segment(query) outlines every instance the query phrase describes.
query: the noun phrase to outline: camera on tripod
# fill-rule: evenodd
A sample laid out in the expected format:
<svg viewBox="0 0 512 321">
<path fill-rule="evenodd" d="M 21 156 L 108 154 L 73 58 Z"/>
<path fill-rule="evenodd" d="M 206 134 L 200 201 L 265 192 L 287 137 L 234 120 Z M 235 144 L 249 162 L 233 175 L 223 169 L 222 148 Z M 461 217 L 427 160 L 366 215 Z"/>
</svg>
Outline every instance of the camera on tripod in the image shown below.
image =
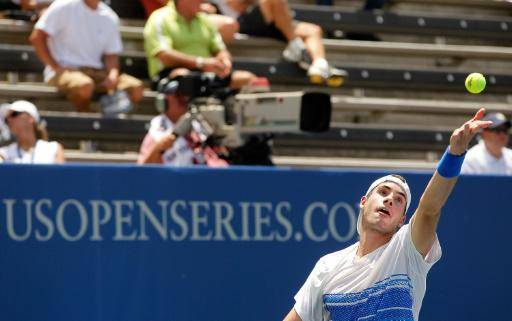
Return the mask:
<svg viewBox="0 0 512 321">
<path fill-rule="evenodd" d="M 159 87 L 159 92 L 163 94 L 177 94 L 187 98 L 188 106 L 187 116 L 193 129 L 200 136 L 202 143 L 227 146 L 236 154 L 245 153 L 248 148 L 246 144 L 250 143 L 252 149 L 261 148 L 261 153 L 255 153 L 261 159 L 270 158 L 270 149 L 266 141 L 276 134 L 310 132 L 323 132 L 329 129 L 332 108 L 329 94 L 318 92 L 275 92 L 246 94 L 237 92 L 229 88 L 226 82 L 206 73 L 192 72 L 191 73 L 170 79 L 163 89 Z M 252 161 L 243 155 L 239 155 L 239 160 L 235 163 L 248 164 L 259 163 Z M 261 138 L 256 140 L 262 144 L 254 143 L 257 136 Z M 254 149 L 249 152 L 254 154 Z"/>
</svg>

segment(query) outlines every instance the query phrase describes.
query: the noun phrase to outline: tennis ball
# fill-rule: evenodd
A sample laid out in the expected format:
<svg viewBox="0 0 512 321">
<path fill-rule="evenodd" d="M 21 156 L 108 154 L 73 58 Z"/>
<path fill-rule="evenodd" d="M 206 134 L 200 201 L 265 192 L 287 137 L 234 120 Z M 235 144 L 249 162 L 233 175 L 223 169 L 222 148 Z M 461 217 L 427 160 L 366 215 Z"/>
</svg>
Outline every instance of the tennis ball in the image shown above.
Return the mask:
<svg viewBox="0 0 512 321">
<path fill-rule="evenodd" d="M 484 76 L 480 73 L 472 73 L 466 78 L 465 83 L 466 88 L 470 93 L 477 94 L 481 92 L 485 89 L 486 84 L 486 80 Z"/>
</svg>

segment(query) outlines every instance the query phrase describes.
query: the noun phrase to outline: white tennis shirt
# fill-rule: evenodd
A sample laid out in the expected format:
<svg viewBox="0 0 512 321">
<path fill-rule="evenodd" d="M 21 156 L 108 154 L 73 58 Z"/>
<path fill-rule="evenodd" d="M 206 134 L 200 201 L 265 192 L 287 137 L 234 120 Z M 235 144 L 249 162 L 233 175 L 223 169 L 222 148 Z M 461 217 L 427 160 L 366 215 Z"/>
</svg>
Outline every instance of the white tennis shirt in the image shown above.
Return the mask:
<svg viewBox="0 0 512 321">
<path fill-rule="evenodd" d="M 426 288 L 426 276 L 433 264 L 438 261 L 441 256 L 441 249 L 437 236 L 433 246 L 425 258 L 417 251 L 412 241 L 409 224 L 405 224 L 388 243 L 363 257 L 357 257 L 358 242 L 340 251 L 328 254 L 320 259 L 302 287 L 296 295 L 294 308 L 303 321 L 347 321 L 358 320 L 363 321 L 392 319 L 397 320 L 418 320 L 419 313 Z"/>
</svg>

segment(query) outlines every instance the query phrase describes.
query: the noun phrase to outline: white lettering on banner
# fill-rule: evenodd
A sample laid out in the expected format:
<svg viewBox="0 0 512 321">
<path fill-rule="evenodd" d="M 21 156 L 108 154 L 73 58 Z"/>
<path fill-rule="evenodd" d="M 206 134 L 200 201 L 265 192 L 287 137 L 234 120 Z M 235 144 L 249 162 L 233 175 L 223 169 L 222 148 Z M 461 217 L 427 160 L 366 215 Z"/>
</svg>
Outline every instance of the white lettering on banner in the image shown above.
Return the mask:
<svg viewBox="0 0 512 321">
<path fill-rule="evenodd" d="M 204 229 L 207 229 L 208 221 L 208 217 L 209 203 L 203 201 L 199 202 L 194 201 L 190 202 L 192 210 L 192 233 L 191 240 L 196 241 L 206 241 L 211 240 L 212 231 L 210 231 L 204 235 L 200 235 L 201 226 L 204 226 Z M 201 209 L 202 207 L 204 210 L 203 212 Z"/>
<path fill-rule="evenodd" d="M 318 242 L 330 240 L 346 243 L 355 236 L 357 215 L 355 209 L 344 202 L 330 204 L 323 202 L 313 202 L 307 205 L 303 212 L 294 209 L 290 201 L 270 202 L 255 202 L 245 201 L 234 203 L 225 201 L 183 200 L 159 200 L 152 202 L 141 200 L 90 200 L 82 202 L 76 199 L 66 199 L 59 203 L 49 199 L 3 199 L 0 206 L 0 242 L 4 234 L 2 230 L 5 226 L 5 234 L 9 239 L 20 242 L 32 239 L 42 242 L 46 242 L 58 237 L 71 242 L 79 241 L 85 238 L 97 242 L 109 239 L 115 241 L 144 241 L 157 240 L 178 242 L 187 241 L 244 241 L 267 242 L 311 241 Z"/>
<path fill-rule="evenodd" d="M 188 234 L 189 229 L 186 221 L 183 217 L 178 214 L 177 209 L 178 207 L 182 208 L 186 208 L 186 202 L 182 200 L 178 200 L 174 202 L 173 202 L 170 209 L 171 219 L 180 226 L 182 233 L 178 234 L 173 230 L 170 231 L 170 235 L 172 240 L 177 241 L 181 241 L 185 240 Z"/>
<path fill-rule="evenodd" d="M 132 225 L 132 220 L 133 208 L 134 206 L 133 201 L 125 200 L 115 200 L 111 202 L 114 204 L 115 211 L 115 235 L 113 239 L 116 241 L 125 241 L 134 240 L 136 237 L 136 232 L 134 229 L 130 235 L 126 235 L 123 230 L 123 226 L 127 225 L 129 229 Z M 127 207 L 130 211 L 128 212 L 123 211 L 123 207 Z"/>
<path fill-rule="evenodd" d="M 284 235 L 280 235 L 277 231 L 276 234 L 276 240 L 280 242 L 284 242 L 288 241 L 292 237 L 293 231 L 293 227 L 291 223 L 288 218 L 285 217 L 283 212 L 285 209 L 289 212 L 291 212 L 291 204 L 288 202 L 280 202 L 276 207 L 276 219 L 279 224 L 285 228 L 286 233 Z"/>
<path fill-rule="evenodd" d="M 26 228 L 25 229 L 25 233 L 21 236 L 16 234 L 14 226 L 14 205 L 17 201 L 13 199 L 6 199 L 2 202 L 6 205 L 6 221 L 7 231 L 10 238 L 16 241 L 23 241 L 27 240 L 30 236 L 32 227 L 32 218 L 31 220 L 32 212 L 32 206 L 33 200 L 24 200 L 25 206 L 26 211 L 25 212 L 26 217 L 25 224 Z"/>
<path fill-rule="evenodd" d="M 95 241 L 99 241 L 103 240 L 103 239 L 100 233 L 100 226 L 107 224 L 111 220 L 112 212 L 111 208 L 107 202 L 100 200 L 92 200 L 90 202 L 92 209 L 92 226 L 93 232 L 89 240 Z M 103 217 L 100 217 L 100 207 L 104 214 Z"/>
<path fill-rule="evenodd" d="M 65 201 L 58 207 L 56 217 L 56 223 L 57 229 L 63 238 L 68 241 L 77 241 L 81 239 L 87 230 L 88 223 L 88 219 L 87 212 L 85 208 L 78 200 L 73 199 L 69 199 Z M 68 205 L 73 205 L 78 211 L 80 218 L 80 227 L 77 234 L 74 236 L 70 235 L 66 229 L 66 225 L 64 223 L 64 213 L 73 213 L 73 211 L 64 212 Z"/>
<path fill-rule="evenodd" d="M 136 202 L 140 209 L 140 232 L 138 240 L 150 240 L 146 233 L 146 220 L 143 218 L 148 218 L 151 224 L 160 235 L 162 239 L 167 240 L 167 215 L 165 214 L 165 210 L 168 205 L 168 201 L 160 201 L 158 202 L 161 208 L 162 208 L 160 222 L 156 217 L 147 204 L 143 201 L 136 201 Z"/>
<path fill-rule="evenodd" d="M 249 211 L 250 203 L 244 202 L 240 202 L 239 204 L 241 207 L 242 213 L 241 211 L 242 225 L 241 223 L 242 229 L 242 233 L 241 240 L 246 241 L 250 241 L 249 228 Z"/>
<path fill-rule="evenodd" d="M 333 238 L 337 241 L 342 242 L 346 242 L 350 240 L 353 236 L 356 230 L 356 225 L 357 217 L 355 212 L 352 207 L 348 204 L 344 202 L 339 202 L 333 206 L 329 212 L 329 216 L 328 223 L 329 230 Z M 345 236 L 339 235 L 336 222 L 336 216 L 338 212 L 341 208 L 345 210 L 346 214 L 348 217 L 350 222 L 349 229 Z"/>
<path fill-rule="evenodd" d="M 270 218 L 269 213 L 272 209 L 272 203 L 263 203 L 257 202 L 253 204 L 255 210 L 254 213 L 254 218 L 255 234 L 253 240 L 258 241 L 272 241 L 273 237 L 272 233 L 264 235 L 264 231 L 263 230 L 265 227 L 270 228 L 271 222 Z"/>
<path fill-rule="evenodd" d="M 36 203 L 35 209 L 35 213 L 37 220 L 43 224 L 46 227 L 47 233 L 43 236 L 39 230 L 40 229 L 36 229 L 35 236 L 38 241 L 46 241 L 50 240 L 53 236 L 55 229 L 52 221 L 49 216 L 45 215 L 42 210 L 43 205 L 51 211 L 52 205 L 51 200 L 47 199 L 42 199 Z"/>
<path fill-rule="evenodd" d="M 234 210 L 230 203 L 224 202 L 213 202 L 214 207 L 215 219 L 216 224 L 215 227 L 215 234 L 213 240 L 218 241 L 224 241 L 225 239 L 222 232 L 224 227 L 224 229 L 229 236 L 229 239 L 235 241 L 239 239 L 235 232 L 231 224 L 234 217 Z M 224 217 L 223 212 L 226 213 Z"/>
</svg>

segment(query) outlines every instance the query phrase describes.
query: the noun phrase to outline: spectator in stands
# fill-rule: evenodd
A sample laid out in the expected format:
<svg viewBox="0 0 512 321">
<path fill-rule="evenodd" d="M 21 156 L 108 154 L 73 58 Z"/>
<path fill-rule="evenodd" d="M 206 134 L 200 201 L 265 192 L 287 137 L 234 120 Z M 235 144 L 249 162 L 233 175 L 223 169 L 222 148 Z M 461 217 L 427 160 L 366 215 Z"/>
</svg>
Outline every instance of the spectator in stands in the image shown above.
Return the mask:
<svg viewBox="0 0 512 321">
<path fill-rule="evenodd" d="M 0 10 L 8 10 L 8 12 L 4 13 L 6 17 L 16 19 L 35 21 L 43 14 L 46 9 L 54 0 L 10 0 L 12 1 L 0 2 Z"/>
<path fill-rule="evenodd" d="M 5 121 L 8 125 L 10 132 L 15 136 L 15 142 L 5 147 L 0 148 L 0 162 L 11 163 L 36 164 L 42 164 L 63 163 L 65 160 L 62 146 L 56 142 L 48 142 L 48 136 L 44 124 L 40 122 L 40 117 L 37 109 L 35 105 L 27 101 L 20 100 L 12 103 L 6 110 Z"/>
<path fill-rule="evenodd" d="M 207 19 L 206 15 L 200 12 L 201 0 L 174 0 L 172 3 L 154 12 L 148 20 L 144 29 L 144 43 L 148 64 L 149 74 L 153 81 L 153 88 L 161 79 L 169 77 L 171 72 L 176 69 L 193 70 L 215 73 L 220 79 L 224 79 L 231 88 L 238 89 L 256 80 L 255 75 L 247 71 L 232 71 L 232 64 L 231 57 L 217 30 Z"/>
<path fill-rule="evenodd" d="M 467 174 L 485 174 L 512 175 L 512 149 L 507 148 L 511 123 L 502 113 L 490 113 L 484 117 L 484 120 L 488 120 L 493 122 L 493 124 L 481 132 L 481 138 L 478 144 L 469 149 L 466 156 L 466 160 L 462 168 L 462 173 Z"/>
<path fill-rule="evenodd" d="M 47 82 L 56 87 L 68 98 L 78 111 L 90 111 L 89 106 L 94 93 L 107 94 L 118 90 L 126 91 L 131 102 L 136 103 L 141 100 L 143 93 L 143 85 L 141 81 L 131 76 L 124 74 L 120 74 L 118 54 L 123 50 L 119 28 L 119 18 L 108 6 L 99 0 L 58 0 L 53 3 L 37 23 L 29 39 L 34 46 L 39 57 L 46 65 L 44 75 Z"/>
<path fill-rule="evenodd" d="M 226 44 L 230 43 L 234 38 L 234 36 L 238 30 L 238 22 L 234 19 L 230 17 L 222 15 L 216 14 L 216 8 L 208 3 L 201 3 L 200 5 L 201 11 L 208 13 L 208 18 L 217 28 L 223 40 Z M 156 10 L 168 4 L 170 0 L 140 0 L 145 10 L 147 19 Z M 173 4 L 173 1 L 170 2 Z"/>
<path fill-rule="evenodd" d="M 306 70 L 311 82 L 319 84 L 326 82 L 333 86 L 340 86 L 346 76 L 346 72 L 330 66 L 325 58 L 325 49 L 322 41 L 323 33 L 319 26 L 311 23 L 301 22 L 294 22 L 291 16 L 287 0 L 246 0 L 242 1 L 232 0 L 210 0 L 210 2 L 218 8 L 220 13 L 237 19 L 240 27 L 239 32 L 253 36 L 273 38 L 287 42 L 287 46 L 283 52 L 283 56 L 285 60 L 296 63 L 302 68 Z"/>
<path fill-rule="evenodd" d="M 210 147 L 202 145 L 196 132 L 190 132 L 191 128 L 190 120 L 186 114 L 188 109 L 187 98 L 178 93 L 178 81 L 165 78 L 159 82 L 158 86 L 157 109 L 161 114 L 152 119 L 149 130 L 142 143 L 140 150 L 138 161 L 139 164 L 157 163 L 172 166 L 206 165 L 216 167 L 223 167 L 228 165 L 224 159 L 219 158 L 217 151 Z M 223 150 L 223 147 L 219 147 L 218 150 Z"/>
</svg>

